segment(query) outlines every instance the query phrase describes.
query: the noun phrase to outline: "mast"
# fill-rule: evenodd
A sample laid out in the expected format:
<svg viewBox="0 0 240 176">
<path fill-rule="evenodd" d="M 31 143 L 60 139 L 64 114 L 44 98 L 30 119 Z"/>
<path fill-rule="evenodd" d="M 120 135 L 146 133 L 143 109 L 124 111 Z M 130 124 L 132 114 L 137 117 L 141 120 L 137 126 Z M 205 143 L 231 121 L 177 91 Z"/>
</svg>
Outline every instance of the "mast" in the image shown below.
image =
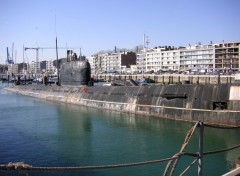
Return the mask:
<svg viewBox="0 0 240 176">
<path fill-rule="evenodd" d="M 25 53 L 24 45 L 23 46 L 23 74 L 25 74 L 25 64 L 24 51 Z"/>
<path fill-rule="evenodd" d="M 144 59 L 146 59 L 146 52 L 146 48 L 148 48 L 149 40 L 148 41 L 148 36 L 144 35 L 146 34 L 144 32 L 143 39 L 143 50 L 142 65 L 142 76 L 143 78 L 144 64 L 145 62 L 145 68 L 146 66 L 146 60 L 144 62 Z"/>
<path fill-rule="evenodd" d="M 14 43 L 12 43 L 12 57 L 11 57 L 13 61 L 14 57 Z"/>
<path fill-rule="evenodd" d="M 56 55 L 57 65 L 56 63 L 57 69 L 57 78 L 58 82 L 57 85 L 60 85 L 59 78 L 59 66 L 58 55 L 58 51 L 57 40 L 57 36 L 56 39 Z"/>
<path fill-rule="evenodd" d="M 145 34 L 144 32 L 143 39 L 143 53 L 142 66 L 142 79 L 144 77 L 143 73 L 144 69 L 144 65 L 145 51 Z"/>
<path fill-rule="evenodd" d="M 83 59 L 82 58 L 81 47 L 80 50 L 79 60 Z"/>
</svg>

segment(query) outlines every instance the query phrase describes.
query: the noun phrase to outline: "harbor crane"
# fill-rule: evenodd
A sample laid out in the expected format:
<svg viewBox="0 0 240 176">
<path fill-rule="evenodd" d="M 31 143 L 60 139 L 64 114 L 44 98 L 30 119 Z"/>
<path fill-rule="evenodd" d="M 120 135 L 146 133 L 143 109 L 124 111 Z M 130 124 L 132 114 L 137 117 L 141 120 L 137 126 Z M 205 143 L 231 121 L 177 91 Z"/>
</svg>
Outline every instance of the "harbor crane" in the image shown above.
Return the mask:
<svg viewBox="0 0 240 176">
<path fill-rule="evenodd" d="M 8 46 L 7 49 L 7 58 L 6 63 L 9 64 L 14 64 L 13 58 L 11 58 L 8 50 Z"/>
<path fill-rule="evenodd" d="M 40 68 L 39 57 L 39 50 L 42 49 L 40 50 L 47 49 L 55 49 L 57 48 L 55 47 L 24 47 L 24 51 L 29 50 L 36 50 L 36 62 L 35 73 L 39 73 Z M 57 49 L 70 49 L 68 48 L 74 49 L 78 49 L 80 48 L 80 52 L 81 50 L 81 48 L 80 47 L 58 47 Z"/>
</svg>

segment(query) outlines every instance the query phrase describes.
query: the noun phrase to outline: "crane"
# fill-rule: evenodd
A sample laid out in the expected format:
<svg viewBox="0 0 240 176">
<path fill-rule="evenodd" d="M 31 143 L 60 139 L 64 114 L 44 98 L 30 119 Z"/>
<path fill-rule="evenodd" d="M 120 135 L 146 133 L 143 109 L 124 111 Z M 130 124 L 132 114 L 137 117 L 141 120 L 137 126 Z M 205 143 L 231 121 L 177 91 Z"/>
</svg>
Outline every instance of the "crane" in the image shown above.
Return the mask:
<svg viewBox="0 0 240 176">
<path fill-rule="evenodd" d="M 7 49 L 7 61 L 6 59 L 7 64 L 14 64 L 13 58 L 11 58 L 8 50 L 8 46 Z"/>
<path fill-rule="evenodd" d="M 36 50 L 36 63 L 35 72 L 36 74 L 39 73 L 40 66 L 39 63 L 39 51 L 40 47 L 35 47 L 33 48 L 27 47 L 24 48 L 25 51 L 29 49 Z"/>
<path fill-rule="evenodd" d="M 46 49 L 56 49 L 56 47 L 24 47 L 25 52 L 27 50 L 36 50 L 36 62 L 35 73 L 39 73 L 40 68 L 39 57 L 39 49 L 43 49 L 41 50 Z M 80 52 L 81 50 L 81 48 L 79 47 L 62 47 L 58 47 L 58 49 L 70 49 L 68 48 L 74 49 L 78 48 L 78 49 L 80 48 Z"/>
</svg>

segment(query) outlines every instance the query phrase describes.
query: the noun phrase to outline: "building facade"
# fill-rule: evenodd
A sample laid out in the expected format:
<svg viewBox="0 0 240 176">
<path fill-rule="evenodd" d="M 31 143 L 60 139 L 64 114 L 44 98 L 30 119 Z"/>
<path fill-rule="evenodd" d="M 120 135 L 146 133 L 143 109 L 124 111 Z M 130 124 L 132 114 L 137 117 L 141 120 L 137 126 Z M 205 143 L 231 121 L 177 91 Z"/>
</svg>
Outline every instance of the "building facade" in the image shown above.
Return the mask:
<svg viewBox="0 0 240 176">
<path fill-rule="evenodd" d="M 36 63 L 38 62 L 33 61 L 31 62 L 30 67 L 30 73 L 34 74 L 45 73 L 54 74 L 56 71 L 56 67 L 54 65 L 53 61 L 49 60 L 51 61 L 43 61 Z"/>
<path fill-rule="evenodd" d="M 176 48 L 168 46 L 161 46 L 150 49 L 146 49 L 144 53 L 144 50 L 137 54 L 137 64 L 138 72 L 141 73 L 157 72 L 161 70 L 167 71 L 168 70 L 179 70 L 180 60 L 180 50 L 177 50 Z"/>
<path fill-rule="evenodd" d="M 215 70 L 221 72 L 226 73 L 230 73 L 238 71 L 240 71 L 240 53 L 239 55 L 240 47 L 240 42 L 227 42 L 229 43 L 224 43 L 214 44 L 215 51 L 215 55 L 214 66 Z"/>
<path fill-rule="evenodd" d="M 175 72 L 186 72 L 200 74 L 205 74 L 234 73 L 240 70 L 240 42 L 224 42 L 216 44 L 211 43 L 209 44 L 203 44 L 199 43 L 183 47 L 160 46 L 153 48 L 145 48 L 137 52 L 136 54 L 132 52 L 122 53 L 124 52 L 115 53 L 102 53 L 94 56 L 89 59 L 93 74 L 113 72 L 115 71 L 121 73 L 148 73 L 159 72 L 163 71 L 168 72 L 174 71 Z"/>
<path fill-rule="evenodd" d="M 56 71 L 56 67 L 54 65 L 52 60 L 48 61 L 46 61 L 46 72 L 48 72 L 50 74 L 54 74 Z"/>
<path fill-rule="evenodd" d="M 32 61 L 30 65 L 30 73 L 35 74 L 41 73 L 40 72 L 40 62 L 38 62 Z"/>
<path fill-rule="evenodd" d="M 185 47 L 179 49 L 180 53 L 180 70 L 183 71 L 200 72 L 204 73 L 209 72 L 213 72 L 215 71 L 214 66 L 214 54 L 215 50 L 214 49 L 214 45 L 205 45 L 197 44 L 197 45 Z"/>
<path fill-rule="evenodd" d="M 142 52 L 137 53 L 137 64 L 138 72 L 147 72 L 167 71 L 171 71 L 171 70 L 180 72 L 182 71 L 186 71 L 194 73 L 207 73 L 211 74 L 222 73 L 232 73 L 240 71 L 240 53 L 239 55 L 240 47 L 240 42 L 224 42 L 217 44 L 210 44 L 202 45 L 201 43 L 191 46 L 181 47 L 177 48 L 168 46 L 162 47 L 156 47 L 152 49 L 146 49 L 145 52 L 141 51 Z"/>
<path fill-rule="evenodd" d="M 91 57 L 86 57 L 86 58 L 88 61 L 91 67 L 91 74 L 92 74 L 96 75 L 100 73 L 99 70 L 100 72 L 99 66 L 97 61 L 97 57 L 93 56 L 89 56 Z"/>
<path fill-rule="evenodd" d="M 116 53 L 106 53 L 98 54 L 87 59 L 90 60 L 91 69 L 94 71 L 91 73 L 97 73 L 95 74 L 102 73 L 115 73 L 115 72 L 119 73 L 123 73 L 127 71 L 127 70 L 131 68 L 131 65 L 136 65 L 136 54 L 133 52 L 120 52 Z"/>
</svg>

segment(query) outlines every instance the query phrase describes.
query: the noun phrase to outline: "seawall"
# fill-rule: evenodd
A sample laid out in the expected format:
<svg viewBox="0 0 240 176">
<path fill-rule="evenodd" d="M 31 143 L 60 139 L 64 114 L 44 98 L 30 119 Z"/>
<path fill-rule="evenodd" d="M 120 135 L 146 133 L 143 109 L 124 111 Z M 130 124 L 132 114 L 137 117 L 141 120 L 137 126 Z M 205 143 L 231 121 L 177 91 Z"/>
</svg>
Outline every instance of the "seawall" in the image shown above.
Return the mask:
<svg viewBox="0 0 240 176">
<path fill-rule="evenodd" d="M 30 85 L 7 87 L 6 90 L 12 91 L 23 95 L 55 101 L 80 105 L 129 113 L 140 114 L 162 118 L 166 118 L 175 120 L 179 120 L 191 122 L 202 121 L 207 124 L 225 127 L 240 127 L 240 98 L 239 93 L 240 87 L 237 85 L 224 84 L 216 85 L 195 85 L 187 84 L 185 85 L 182 84 L 178 85 L 162 85 L 140 86 L 133 86 L 129 87 L 125 86 L 86 87 L 53 86 L 35 85 Z"/>
<path fill-rule="evenodd" d="M 143 76 L 152 80 L 156 83 L 165 84 L 180 84 L 184 82 L 188 82 L 191 84 L 228 84 L 235 83 L 235 76 L 225 75 L 192 75 L 174 74 L 154 75 L 155 74 L 133 75 L 120 75 L 114 74 L 116 75 L 104 74 L 99 74 L 94 76 L 92 76 L 96 79 L 109 81 L 117 79 L 122 80 L 127 80 L 131 79 L 136 80 L 140 80 Z"/>
</svg>

